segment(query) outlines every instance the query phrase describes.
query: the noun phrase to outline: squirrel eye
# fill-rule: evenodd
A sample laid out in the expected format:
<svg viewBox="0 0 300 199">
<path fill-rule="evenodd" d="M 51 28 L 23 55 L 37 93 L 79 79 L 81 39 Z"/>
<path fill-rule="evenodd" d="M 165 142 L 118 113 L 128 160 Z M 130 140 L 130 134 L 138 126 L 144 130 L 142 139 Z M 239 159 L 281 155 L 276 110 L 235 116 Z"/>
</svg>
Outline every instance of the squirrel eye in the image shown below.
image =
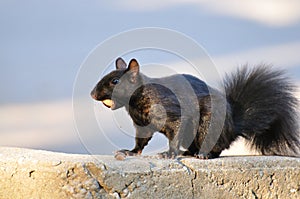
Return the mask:
<svg viewBox="0 0 300 199">
<path fill-rule="evenodd" d="M 115 85 L 119 83 L 119 79 L 114 79 L 110 82 Z"/>
</svg>

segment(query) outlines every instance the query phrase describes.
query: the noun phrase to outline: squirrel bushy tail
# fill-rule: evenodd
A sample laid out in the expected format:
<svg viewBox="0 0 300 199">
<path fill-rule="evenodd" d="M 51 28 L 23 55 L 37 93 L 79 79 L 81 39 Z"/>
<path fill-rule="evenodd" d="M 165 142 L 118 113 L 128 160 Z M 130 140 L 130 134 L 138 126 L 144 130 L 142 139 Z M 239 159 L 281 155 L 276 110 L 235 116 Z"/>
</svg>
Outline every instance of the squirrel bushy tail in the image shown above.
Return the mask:
<svg viewBox="0 0 300 199">
<path fill-rule="evenodd" d="M 296 89 L 285 75 L 284 71 L 275 70 L 268 66 L 264 65 L 251 69 L 246 67 L 240 68 L 237 72 L 226 78 L 224 83 L 227 99 L 231 106 L 231 111 L 232 115 L 234 132 L 239 136 L 246 138 L 250 143 L 252 148 L 254 148 L 259 151 L 264 155 L 285 155 L 298 156 L 300 143 L 299 140 L 297 114 L 296 107 L 298 106 L 298 102 L 293 93 Z"/>
</svg>

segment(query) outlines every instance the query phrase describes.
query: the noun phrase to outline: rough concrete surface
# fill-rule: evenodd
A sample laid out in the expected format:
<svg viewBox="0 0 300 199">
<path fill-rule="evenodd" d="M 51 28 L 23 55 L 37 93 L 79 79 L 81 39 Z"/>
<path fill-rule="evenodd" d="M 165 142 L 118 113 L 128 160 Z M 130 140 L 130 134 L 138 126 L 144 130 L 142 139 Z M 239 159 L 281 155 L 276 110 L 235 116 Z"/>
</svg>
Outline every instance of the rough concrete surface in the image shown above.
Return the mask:
<svg viewBox="0 0 300 199">
<path fill-rule="evenodd" d="M 201 160 L 193 158 L 179 158 L 171 160 L 164 160 L 153 157 L 128 157 L 121 162 L 110 156 L 98 156 L 67 154 L 36 150 L 13 148 L 0 148 L 0 198 L 10 199 L 25 198 L 49 198 L 53 199 L 70 198 L 300 198 L 300 158 L 252 156 L 244 157 L 226 157 L 210 160 Z"/>
</svg>

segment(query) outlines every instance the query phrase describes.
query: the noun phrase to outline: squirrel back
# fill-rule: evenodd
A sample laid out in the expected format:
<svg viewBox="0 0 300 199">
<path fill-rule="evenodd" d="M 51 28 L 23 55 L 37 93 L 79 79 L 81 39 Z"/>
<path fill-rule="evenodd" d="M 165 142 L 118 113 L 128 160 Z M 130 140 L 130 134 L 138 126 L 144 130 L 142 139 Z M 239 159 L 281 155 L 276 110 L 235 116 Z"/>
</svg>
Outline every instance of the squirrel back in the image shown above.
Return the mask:
<svg viewBox="0 0 300 199">
<path fill-rule="evenodd" d="M 208 86 L 205 82 L 191 75 L 177 75 L 161 78 L 150 78 L 140 72 L 139 64 L 135 59 L 131 60 L 128 66 L 122 58 L 117 58 L 116 63 L 116 69 L 101 79 L 92 91 L 91 96 L 113 110 L 125 107 L 132 119 L 136 130 L 135 147 L 131 150 L 120 150 L 119 152 L 129 155 L 140 155 L 156 131 L 162 133 L 169 139 L 169 151 L 162 153 L 163 157 L 172 157 L 178 155 L 190 155 L 202 158 L 217 158 L 223 150 L 229 148 L 230 144 L 240 136 L 244 137 L 252 146 L 264 155 L 282 155 L 297 156 L 300 146 L 297 119 L 297 110 L 298 102 L 293 94 L 295 88 L 283 71 L 275 70 L 268 66 L 263 65 L 250 69 L 245 66 L 229 76 L 225 77 L 224 84 L 226 95 Z M 224 107 L 225 115 L 219 114 L 223 110 L 219 105 Z M 179 151 L 181 146 L 187 151 Z M 215 100 L 220 102 L 214 104 Z"/>
</svg>

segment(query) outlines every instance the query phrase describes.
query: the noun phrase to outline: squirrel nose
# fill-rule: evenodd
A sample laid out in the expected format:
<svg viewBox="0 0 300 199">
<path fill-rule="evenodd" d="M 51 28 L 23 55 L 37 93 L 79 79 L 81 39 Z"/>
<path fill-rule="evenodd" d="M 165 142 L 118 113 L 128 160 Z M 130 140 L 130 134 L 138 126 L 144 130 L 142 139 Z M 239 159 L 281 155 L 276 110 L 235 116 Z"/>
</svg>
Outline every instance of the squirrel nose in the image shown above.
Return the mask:
<svg viewBox="0 0 300 199">
<path fill-rule="evenodd" d="M 90 94 L 93 99 L 96 100 L 97 100 L 97 96 L 95 90 L 93 89 Z"/>
</svg>

